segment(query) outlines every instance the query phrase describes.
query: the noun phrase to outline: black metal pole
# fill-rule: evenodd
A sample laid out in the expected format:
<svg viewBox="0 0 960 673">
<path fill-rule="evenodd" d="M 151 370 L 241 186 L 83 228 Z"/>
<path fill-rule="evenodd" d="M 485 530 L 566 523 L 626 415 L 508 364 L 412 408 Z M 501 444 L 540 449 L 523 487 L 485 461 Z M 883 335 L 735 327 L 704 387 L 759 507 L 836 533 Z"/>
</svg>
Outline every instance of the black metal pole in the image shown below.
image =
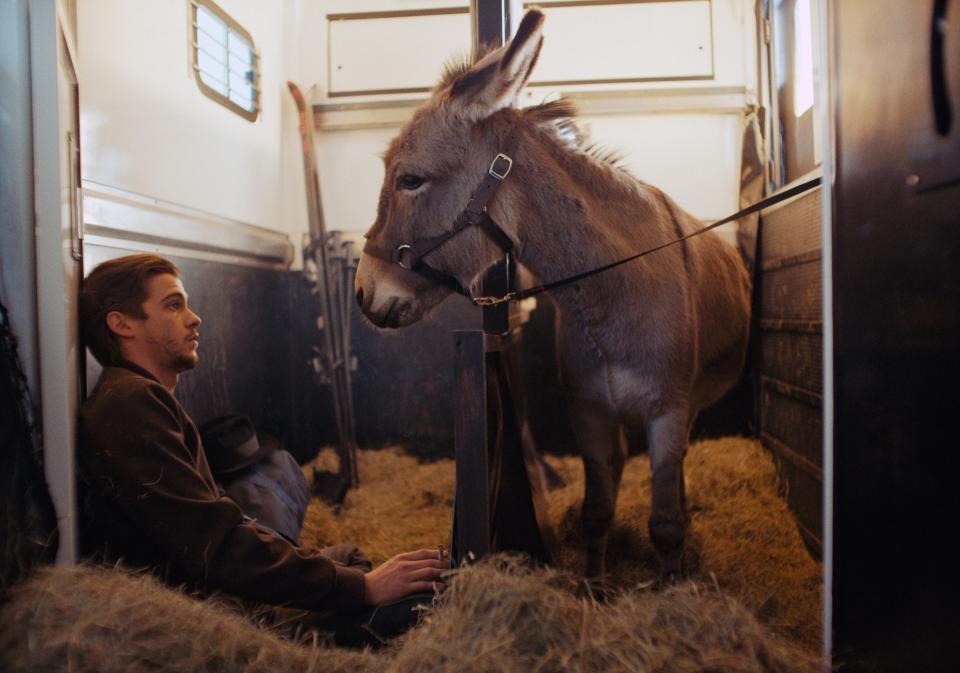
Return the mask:
<svg viewBox="0 0 960 673">
<path fill-rule="evenodd" d="M 509 0 L 472 0 L 471 7 L 473 38 L 473 48 L 475 56 L 484 47 L 499 47 L 506 43 L 513 34 L 513 29 L 520 19 L 520 3 Z M 484 295 L 504 294 L 511 290 L 513 271 L 511 263 L 500 262 L 490 269 L 482 280 L 482 291 Z M 509 330 L 509 304 L 482 307 L 482 317 L 483 331 L 488 334 L 501 335 Z"/>
<path fill-rule="evenodd" d="M 472 33 L 473 49 L 475 54 L 483 44 L 496 47 L 503 45 L 510 36 L 509 23 L 510 15 L 509 0 L 471 0 Z"/>
</svg>

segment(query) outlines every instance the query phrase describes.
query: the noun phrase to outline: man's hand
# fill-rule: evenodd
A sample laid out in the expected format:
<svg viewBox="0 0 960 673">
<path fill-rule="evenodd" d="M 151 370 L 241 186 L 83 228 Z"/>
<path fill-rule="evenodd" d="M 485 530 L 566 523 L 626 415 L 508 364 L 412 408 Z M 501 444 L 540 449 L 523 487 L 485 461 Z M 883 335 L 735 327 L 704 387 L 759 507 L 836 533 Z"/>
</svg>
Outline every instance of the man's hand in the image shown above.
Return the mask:
<svg viewBox="0 0 960 673">
<path fill-rule="evenodd" d="M 442 550 L 426 549 L 400 554 L 390 559 L 368 573 L 364 575 L 365 583 L 365 602 L 370 605 L 378 605 L 393 602 L 415 592 L 436 590 L 439 586 L 444 586 L 443 573 L 449 570 L 449 561 Z"/>
</svg>

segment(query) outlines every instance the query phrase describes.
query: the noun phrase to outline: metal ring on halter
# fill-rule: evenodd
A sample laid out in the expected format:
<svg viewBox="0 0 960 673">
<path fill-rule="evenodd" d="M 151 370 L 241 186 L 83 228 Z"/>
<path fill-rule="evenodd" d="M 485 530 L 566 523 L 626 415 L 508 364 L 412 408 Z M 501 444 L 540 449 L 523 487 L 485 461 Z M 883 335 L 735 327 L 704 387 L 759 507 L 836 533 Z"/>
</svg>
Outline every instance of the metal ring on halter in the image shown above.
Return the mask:
<svg viewBox="0 0 960 673">
<path fill-rule="evenodd" d="M 395 262 L 403 268 L 408 270 L 412 270 L 412 264 L 408 265 L 404 263 L 403 258 L 404 251 L 412 251 L 412 247 L 406 244 L 402 244 L 396 248 L 394 254 Z"/>
</svg>

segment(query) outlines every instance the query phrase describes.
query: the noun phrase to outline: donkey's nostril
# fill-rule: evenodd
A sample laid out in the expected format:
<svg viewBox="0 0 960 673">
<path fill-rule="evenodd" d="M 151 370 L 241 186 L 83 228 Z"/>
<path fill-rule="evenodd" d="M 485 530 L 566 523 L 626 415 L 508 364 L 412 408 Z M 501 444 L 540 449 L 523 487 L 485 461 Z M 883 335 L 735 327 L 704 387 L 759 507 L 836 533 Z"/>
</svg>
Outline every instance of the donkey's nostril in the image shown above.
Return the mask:
<svg viewBox="0 0 960 673">
<path fill-rule="evenodd" d="M 364 296 L 362 288 L 361 289 L 357 289 L 356 293 L 356 297 L 357 301 L 361 308 L 363 307 L 363 298 Z"/>
</svg>

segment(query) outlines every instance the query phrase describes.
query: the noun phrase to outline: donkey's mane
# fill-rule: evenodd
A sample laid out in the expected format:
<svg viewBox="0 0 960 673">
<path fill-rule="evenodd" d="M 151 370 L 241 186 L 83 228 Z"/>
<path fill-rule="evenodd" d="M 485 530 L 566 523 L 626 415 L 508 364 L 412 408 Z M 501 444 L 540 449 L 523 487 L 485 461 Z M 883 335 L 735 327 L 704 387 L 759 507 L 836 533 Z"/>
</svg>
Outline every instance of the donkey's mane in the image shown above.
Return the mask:
<svg viewBox="0 0 960 673">
<path fill-rule="evenodd" d="M 624 158 L 620 151 L 615 149 L 594 143 L 583 148 L 583 152 L 592 158 L 611 167 L 629 174 L 628 168 L 624 164 Z"/>
<path fill-rule="evenodd" d="M 587 142 L 576 121 L 576 108 L 571 102 L 564 99 L 558 99 L 525 109 L 524 113 L 536 126 L 552 128 L 553 132 L 560 138 L 564 145 L 596 162 L 600 163 L 628 175 L 629 171 L 623 164 L 623 156 L 616 150 L 594 143 Z"/>
</svg>

